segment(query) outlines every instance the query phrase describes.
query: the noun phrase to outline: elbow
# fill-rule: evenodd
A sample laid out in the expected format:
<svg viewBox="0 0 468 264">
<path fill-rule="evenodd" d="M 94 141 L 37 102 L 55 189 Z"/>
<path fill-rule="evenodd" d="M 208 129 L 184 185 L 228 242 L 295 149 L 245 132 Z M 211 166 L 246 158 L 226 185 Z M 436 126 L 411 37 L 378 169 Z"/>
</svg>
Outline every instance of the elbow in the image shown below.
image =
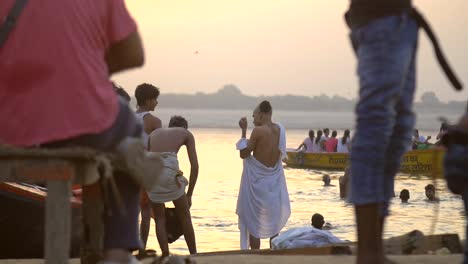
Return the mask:
<svg viewBox="0 0 468 264">
<path fill-rule="evenodd" d="M 145 58 L 144 53 L 142 50 L 140 53 L 139 51 L 137 55 L 136 53 L 133 59 L 133 65 L 131 66 L 136 67 L 142 67 L 145 63 Z"/>
</svg>

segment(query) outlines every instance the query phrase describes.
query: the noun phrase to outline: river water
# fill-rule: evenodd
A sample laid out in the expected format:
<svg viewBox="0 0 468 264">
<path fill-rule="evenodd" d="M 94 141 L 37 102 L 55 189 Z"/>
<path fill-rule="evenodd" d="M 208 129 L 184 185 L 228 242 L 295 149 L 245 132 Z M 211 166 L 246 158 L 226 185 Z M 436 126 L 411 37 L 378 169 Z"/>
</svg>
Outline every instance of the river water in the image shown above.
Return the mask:
<svg viewBox="0 0 468 264">
<path fill-rule="evenodd" d="M 191 130 L 195 136 L 200 166 L 200 173 L 193 197 L 192 216 L 199 252 L 207 252 L 239 249 L 239 234 L 235 210 L 242 169 L 242 162 L 234 146 L 240 136 L 240 129 L 236 128 L 239 116 L 247 116 L 251 120 L 249 111 L 230 111 L 167 109 L 161 109 L 154 113 L 162 118 L 165 125 L 171 115 L 178 114 L 185 116 L 189 122 L 189 127 L 196 127 Z M 440 203 L 430 203 L 425 200 L 424 186 L 435 181 L 428 176 L 413 176 L 406 174 L 398 174 L 395 183 L 395 190 L 397 197 L 401 189 L 405 188 L 409 190 L 411 196 L 409 204 L 401 204 L 398 198 L 394 198 L 391 205 L 391 214 L 387 221 L 384 237 L 396 236 L 417 229 L 426 234 L 431 234 L 431 226 L 435 222 L 435 233 L 458 233 L 463 240 L 465 220 L 462 200 L 449 192 L 443 179 L 435 180 Z M 333 227 L 330 231 L 339 238 L 356 242 L 354 211 L 352 206 L 339 198 L 338 177 L 344 173 L 316 170 L 285 168 L 286 179 L 290 196 L 292 214 L 284 230 L 294 227 L 310 226 L 310 216 L 318 211 Z M 275 114 L 276 120 L 286 125 L 287 147 L 296 148 L 307 135 L 308 128 L 315 129 L 326 127 L 337 129 L 340 137 L 343 129 L 353 128 L 353 115 L 349 113 L 314 113 L 284 112 Z M 426 136 L 431 135 L 434 140 L 439 126 L 435 115 L 422 117 L 425 122 L 419 122 L 420 134 Z M 184 240 L 182 236 L 178 241 L 170 245 L 171 252 L 189 254 Z M 181 169 L 188 175 L 190 168 L 185 148 L 181 148 L 179 155 Z M 147 247 L 159 250 L 153 221 Z M 333 187 L 324 187 L 321 180 L 324 173 L 331 175 Z M 262 248 L 268 248 L 268 240 L 262 240 Z M 220 124 L 220 128 L 214 128 L 215 124 Z M 451 117 L 453 121 L 457 117 Z M 166 205 L 172 207 L 172 203 Z"/>
</svg>

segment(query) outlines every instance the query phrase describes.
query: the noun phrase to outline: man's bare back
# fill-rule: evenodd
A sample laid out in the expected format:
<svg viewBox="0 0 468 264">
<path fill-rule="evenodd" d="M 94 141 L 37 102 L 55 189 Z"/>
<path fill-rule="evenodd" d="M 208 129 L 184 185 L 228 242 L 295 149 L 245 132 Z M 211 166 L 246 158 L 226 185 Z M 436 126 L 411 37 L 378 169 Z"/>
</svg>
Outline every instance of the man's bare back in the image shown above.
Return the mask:
<svg viewBox="0 0 468 264">
<path fill-rule="evenodd" d="M 257 160 L 267 167 L 273 167 L 277 164 L 281 154 L 279 148 L 279 143 L 280 131 L 279 127 L 275 124 L 274 124 L 255 127 L 253 132 L 258 129 L 258 138 L 255 147 L 253 151 L 253 155 L 255 158 Z"/>
<path fill-rule="evenodd" d="M 150 152 L 173 152 L 178 153 L 181 146 L 189 144 L 190 138 L 193 138 L 193 136 L 187 129 L 179 127 L 173 127 L 169 128 L 161 128 L 156 130 L 151 133 L 149 141 L 150 148 L 149 149 Z"/>
<path fill-rule="evenodd" d="M 181 223 L 185 239 L 190 253 L 193 254 L 197 253 L 195 235 L 191 221 L 190 208 L 192 204 L 192 197 L 198 176 L 199 168 L 195 144 L 195 139 L 193 135 L 188 129 L 188 122 L 182 116 L 172 116 L 168 128 L 161 128 L 152 132 L 149 138 L 149 152 L 167 152 L 178 153 L 182 145 L 186 146 L 190 164 L 190 178 L 187 193 L 173 201 L 176 211 Z M 160 245 L 163 256 L 168 256 L 169 252 L 166 229 L 164 227 L 166 222 L 165 209 L 164 203 L 156 202 L 152 202 L 153 209 L 156 226 L 156 233 L 158 241 Z"/>
<path fill-rule="evenodd" d="M 280 131 L 279 126 L 271 122 L 272 110 L 269 102 L 263 101 L 253 112 L 253 123 L 255 126 L 248 141 L 247 146 L 245 149 L 240 150 L 240 157 L 243 159 L 247 158 L 253 151 L 253 157 L 267 167 L 274 167 L 279 161 L 281 153 L 279 149 Z M 242 137 L 246 139 L 246 133 L 248 125 L 247 120 L 244 116 L 239 122 L 239 125 L 242 131 Z"/>
</svg>

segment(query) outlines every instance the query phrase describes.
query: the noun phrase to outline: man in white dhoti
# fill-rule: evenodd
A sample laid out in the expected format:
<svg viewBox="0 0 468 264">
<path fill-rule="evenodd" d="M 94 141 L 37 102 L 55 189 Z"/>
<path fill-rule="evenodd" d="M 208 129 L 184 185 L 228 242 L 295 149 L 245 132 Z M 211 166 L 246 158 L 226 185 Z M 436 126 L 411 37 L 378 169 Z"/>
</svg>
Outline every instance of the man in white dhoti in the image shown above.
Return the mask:
<svg viewBox="0 0 468 264">
<path fill-rule="evenodd" d="M 272 107 L 268 101 L 262 101 L 253 113 L 253 123 L 255 126 L 252 132 L 249 140 L 246 139 L 247 121 L 245 117 L 240 119 L 239 124 L 242 131 L 242 137 L 238 142 L 236 146 L 240 152 L 240 156 L 243 160 L 243 170 L 236 211 L 239 218 L 240 240 L 241 249 L 248 249 L 249 245 L 251 249 L 260 249 L 260 239 L 275 237 L 285 225 L 290 215 L 290 203 L 282 163 L 282 159 L 286 157 L 286 140 L 284 127 L 279 124 L 272 123 Z"/>
<path fill-rule="evenodd" d="M 156 234 L 163 256 L 169 256 L 168 239 L 166 229 L 165 202 L 173 202 L 176 212 L 179 217 L 182 226 L 184 237 L 191 255 L 197 253 L 195 236 L 190 213 L 190 207 L 192 203 L 192 196 L 198 175 L 198 163 L 194 137 L 192 133 L 187 130 L 188 124 L 184 118 L 179 116 L 173 116 L 169 123 L 169 128 L 162 128 L 155 130 L 150 134 L 149 141 L 149 151 L 159 153 L 163 162 L 163 170 L 157 182 L 147 193 L 152 205 L 156 227 Z M 187 181 L 179 169 L 177 154 L 182 145 L 186 146 L 191 167 L 190 178 L 187 194 L 185 194 L 185 188 L 187 185 Z"/>
</svg>

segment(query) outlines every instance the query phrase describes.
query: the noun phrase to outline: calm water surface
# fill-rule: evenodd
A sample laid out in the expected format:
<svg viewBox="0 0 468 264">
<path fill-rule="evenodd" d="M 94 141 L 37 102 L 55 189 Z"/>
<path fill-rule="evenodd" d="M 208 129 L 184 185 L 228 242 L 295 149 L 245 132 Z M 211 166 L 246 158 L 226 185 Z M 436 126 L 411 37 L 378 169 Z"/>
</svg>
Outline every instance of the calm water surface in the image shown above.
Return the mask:
<svg viewBox="0 0 468 264">
<path fill-rule="evenodd" d="M 198 252 L 206 252 L 239 249 L 239 234 L 235 210 L 242 169 L 242 162 L 234 146 L 240 135 L 240 129 L 197 129 L 192 130 L 196 138 L 200 167 L 200 172 L 193 199 L 192 213 L 197 242 Z M 325 221 L 331 223 L 334 228 L 330 231 L 340 238 L 356 241 L 354 213 L 353 207 L 344 201 L 339 199 L 338 178 L 343 172 L 329 172 L 317 170 L 310 170 L 285 168 L 286 178 L 291 201 L 291 217 L 283 230 L 294 227 L 310 226 L 311 214 L 318 212 L 325 216 Z M 385 237 L 400 235 L 418 228 L 426 234 L 430 234 L 431 225 L 435 219 L 435 209 L 439 210 L 435 233 L 457 233 L 464 239 L 464 224 L 463 207 L 461 199 L 447 191 L 444 180 L 437 180 L 438 194 L 441 200 L 439 205 L 425 202 L 424 186 L 433 182 L 429 177 L 416 177 L 399 173 L 396 181 L 395 191 L 398 195 L 400 190 L 406 187 L 411 193 L 410 203 L 402 205 L 397 197 L 393 200 L 391 208 L 392 214 L 388 219 L 385 231 Z M 307 130 L 287 130 L 288 147 L 294 148 L 298 146 L 307 134 Z M 182 148 L 179 153 L 181 168 L 188 177 L 190 169 L 185 148 Z M 169 246 L 172 252 L 188 254 L 183 237 Z M 154 222 L 152 221 L 148 247 L 160 251 L 155 234 Z M 323 187 L 321 178 L 324 173 L 330 174 L 335 187 Z M 436 131 L 421 131 L 424 136 L 431 135 L 435 139 Z M 262 248 L 268 248 L 268 240 L 262 240 Z"/>
</svg>

